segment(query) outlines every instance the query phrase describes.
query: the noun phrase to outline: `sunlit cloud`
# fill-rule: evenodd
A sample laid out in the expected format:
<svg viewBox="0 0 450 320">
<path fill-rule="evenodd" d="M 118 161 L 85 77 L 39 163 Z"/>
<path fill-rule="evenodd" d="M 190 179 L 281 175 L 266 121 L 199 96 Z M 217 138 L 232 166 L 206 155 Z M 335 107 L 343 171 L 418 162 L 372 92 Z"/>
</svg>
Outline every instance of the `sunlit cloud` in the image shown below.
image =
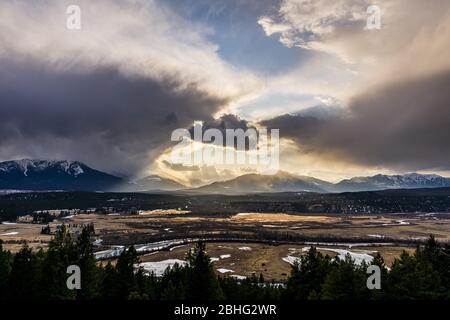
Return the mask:
<svg viewBox="0 0 450 320">
<path fill-rule="evenodd" d="M 0 153 L 1 160 L 25 157 L 76 159 L 112 173 L 137 176 L 156 173 L 193 185 L 229 178 L 249 172 L 263 172 L 263 166 L 172 163 L 168 157 L 172 149 L 171 132 L 180 128 L 190 130 L 195 120 L 217 127 L 227 118 L 231 127 L 270 127 L 280 129 L 280 170 L 325 178 L 329 180 L 375 172 L 398 172 L 409 170 L 446 172 L 448 125 L 445 121 L 449 102 L 445 93 L 450 69 L 450 3 L 445 0 L 387 0 L 379 1 L 381 28 L 370 31 L 366 25 L 370 0 L 199 1 L 117 0 L 36 1 L 6 0 L 0 3 L 0 115 L 2 119 Z M 81 7 L 82 30 L 66 29 L 67 7 L 70 3 Z"/>
</svg>

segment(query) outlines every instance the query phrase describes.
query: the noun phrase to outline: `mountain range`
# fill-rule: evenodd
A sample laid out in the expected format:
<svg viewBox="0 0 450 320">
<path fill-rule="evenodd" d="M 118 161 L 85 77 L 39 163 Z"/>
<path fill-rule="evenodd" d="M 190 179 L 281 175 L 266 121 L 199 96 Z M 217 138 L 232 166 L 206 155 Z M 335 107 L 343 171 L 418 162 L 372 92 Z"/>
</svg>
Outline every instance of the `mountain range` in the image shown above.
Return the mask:
<svg viewBox="0 0 450 320">
<path fill-rule="evenodd" d="M 23 159 L 19 160 L 0 162 L 0 190 L 55 191 L 55 190 L 66 191 L 127 191 L 131 192 L 146 191 L 159 191 L 157 190 L 171 191 L 184 188 L 184 186 L 172 180 L 159 177 L 155 175 L 131 182 L 126 179 L 93 169 L 82 163 L 77 161 L 60 161 L 38 160 Z"/>
<path fill-rule="evenodd" d="M 57 161 L 24 159 L 0 162 L 0 190 L 22 190 L 37 191 L 50 190 L 73 191 L 117 191 L 138 192 L 161 191 L 178 191 L 182 190 L 193 193 L 216 194 L 241 194 L 287 192 L 305 192 L 332 193 L 366 191 L 373 191 L 389 189 L 405 189 L 450 187 L 450 179 L 437 175 L 425 175 L 414 173 L 403 175 L 377 175 L 369 177 L 359 177 L 343 180 L 337 183 L 333 183 L 307 176 L 301 176 L 281 171 L 275 175 L 246 174 L 227 181 L 220 181 L 196 188 L 189 189 L 185 186 L 173 180 L 153 175 L 134 181 L 132 181 L 93 169 L 78 161 Z"/>
<path fill-rule="evenodd" d="M 310 177 L 293 175 L 286 172 L 279 172 L 278 174 L 274 175 L 246 174 L 227 181 L 217 182 L 208 185 L 193 189 L 190 191 L 204 193 L 227 194 L 263 193 L 280 192 L 317 192 L 322 193 L 326 191 L 334 185 L 328 182 Z"/>
<path fill-rule="evenodd" d="M 142 191 L 140 192 L 149 191 L 172 191 L 181 190 L 187 187 L 173 180 L 161 177 L 157 175 L 150 175 L 132 182 L 128 186 L 129 191 Z"/>
<path fill-rule="evenodd" d="M 284 172 L 280 172 L 275 176 L 252 174 L 248 174 L 226 181 L 214 183 L 191 190 L 198 193 L 230 194 L 270 193 L 279 192 L 307 192 L 330 193 L 355 192 L 362 191 L 374 191 L 392 189 L 409 189 L 450 187 L 450 179 L 436 175 L 425 175 L 414 173 L 403 175 L 377 175 L 369 177 L 357 177 L 350 179 L 343 180 L 335 184 L 318 179 L 306 176 L 299 176 Z"/>
<path fill-rule="evenodd" d="M 404 175 L 381 175 L 381 174 L 369 177 L 358 177 L 341 181 L 333 186 L 334 190 L 338 192 L 367 191 L 373 191 L 389 189 L 408 189 L 429 188 L 450 187 L 450 178 L 446 178 L 438 175 L 426 175 L 414 173 Z"/>
<path fill-rule="evenodd" d="M 0 162 L 0 189 L 21 190 L 67 190 L 98 191 L 109 190 L 122 183 L 122 179 L 118 177 L 93 169 L 80 162 L 74 161 L 56 161 L 23 159 L 23 160 Z"/>
</svg>

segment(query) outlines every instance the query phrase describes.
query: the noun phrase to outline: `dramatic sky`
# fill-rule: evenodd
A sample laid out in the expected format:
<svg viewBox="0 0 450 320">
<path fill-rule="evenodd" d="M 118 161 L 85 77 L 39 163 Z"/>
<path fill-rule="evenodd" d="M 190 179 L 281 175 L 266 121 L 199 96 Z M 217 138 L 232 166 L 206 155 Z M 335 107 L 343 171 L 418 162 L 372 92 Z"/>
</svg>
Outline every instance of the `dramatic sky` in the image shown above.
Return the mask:
<svg viewBox="0 0 450 320">
<path fill-rule="evenodd" d="M 449 176 L 450 169 L 450 0 L 380 0 L 375 3 L 365 0 L 0 0 L 0 160 L 27 158 L 79 160 L 95 168 L 119 175 L 142 176 L 153 173 L 194 185 L 232 177 L 262 169 L 245 166 L 184 165 L 170 162 L 171 132 L 179 128 L 190 129 L 199 120 L 212 129 L 266 127 L 281 130 L 280 165 L 282 170 L 333 181 L 349 177 L 381 173 L 432 172 Z M 70 30 L 66 28 L 67 6 L 76 4 L 81 8 L 81 30 Z M 374 3 L 381 9 L 381 29 L 367 30 L 367 8 Z"/>
</svg>

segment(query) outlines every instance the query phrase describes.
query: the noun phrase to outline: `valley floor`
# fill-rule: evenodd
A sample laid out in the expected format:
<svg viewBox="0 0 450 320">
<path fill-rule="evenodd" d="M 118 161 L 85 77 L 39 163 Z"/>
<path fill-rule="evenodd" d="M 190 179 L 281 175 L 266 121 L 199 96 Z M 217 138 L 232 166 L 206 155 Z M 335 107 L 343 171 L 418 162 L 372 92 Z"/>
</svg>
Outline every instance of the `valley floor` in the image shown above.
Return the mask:
<svg viewBox="0 0 450 320">
<path fill-rule="evenodd" d="M 450 214 L 394 214 L 372 215 L 334 215 L 242 213 L 228 216 L 198 215 L 186 211 L 168 210 L 141 211 L 139 215 L 113 215 L 81 214 L 61 218 L 49 224 L 53 232 L 60 223 L 69 224 L 73 227 L 93 223 L 96 231 L 95 244 L 98 259 L 114 259 L 123 247 L 133 243 L 141 254 L 142 266 L 150 271 L 163 270 L 165 266 L 177 261 L 183 261 L 188 250 L 197 238 L 208 238 L 207 253 L 212 259 L 217 274 L 239 278 L 262 274 L 266 280 L 284 281 L 290 273 L 290 266 L 312 245 L 317 246 L 320 251 L 331 256 L 343 256 L 349 252 L 356 261 L 369 260 L 377 251 L 383 256 L 389 266 L 404 250 L 412 252 L 419 241 L 424 240 L 432 233 L 441 242 L 450 242 Z M 40 234 L 44 225 L 36 224 L 3 222 L 0 226 L 0 238 L 4 243 L 4 248 L 16 253 L 25 242 L 34 249 L 45 248 L 52 236 Z"/>
</svg>

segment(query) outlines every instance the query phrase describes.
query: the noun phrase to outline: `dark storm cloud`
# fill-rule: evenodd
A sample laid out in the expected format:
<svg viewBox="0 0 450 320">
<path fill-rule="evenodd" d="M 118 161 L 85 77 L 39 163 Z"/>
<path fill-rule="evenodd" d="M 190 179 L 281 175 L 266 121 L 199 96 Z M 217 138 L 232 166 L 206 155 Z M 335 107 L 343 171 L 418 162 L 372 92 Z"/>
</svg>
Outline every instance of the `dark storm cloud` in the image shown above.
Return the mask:
<svg viewBox="0 0 450 320">
<path fill-rule="evenodd" d="M 250 128 L 255 128 L 254 126 L 250 125 L 248 121 L 244 119 L 242 119 L 236 115 L 232 114 L 225 114 L 220 117 L 216 119 L 212 119 L 208 120 L 203 123 L 203 130 L 213 129 L 217 129 L 221 131 L 225 137 L 226 129 L 241 129 L 245 131 Z M 193 133 L 193 128 L 189 128 L 192 135 Z"/>
<path fill-rule="evenodd" d="M 317 118 L 313 116 L 307 115 L 302 113 L 294 115 L 287 114 L 262 122 L 263 125 L 274 129 L 280 129 L 282 137 L 306 139 L 312 139 L 317 133 L 325 124 L 326 120 Z"/>
<path fill-rule="evenodd" d="M 284 115 L 264 122 L 263 125 L 273 128 L 280 128 L 280 136 L 290 138 L 297 142 L 305 152 L 311 152 L 319 154 L 330 154 L 340 160 L 345 160 L 366 165 L 379 165 L 404 170 L 438 169 L 450 170 L 450 71 L 439 74 L 401 82 L 380 87 L 357 97 L 351 102 L 348 114 L 320 119 L 315 117 L 302 115 Z"/>
<path fill-rule="evenodd" d="M 223 136 L 223 146 L 227 145 L 226 144 L 226 129 L 234 130 L 241 129 L 245 132 L 249 129 L 257 129 L 246 120 L 241 118 L 236 115 L 232 114 L 225 114 L 220 117 L 216 119 L 212 119 L 212 118 L 208 120 L 203 122 L 202 128 L 204 132 L 209 129 L 216 129 L 220 130 Z M 194 136 L 194 129 L 192 126 L 189 130 L 192 137 Z M 246 138 L 246 147 L 248 147 L 248 138 Z M 234 147 L 237 147 L 236 142 Z"/>
<path fill-rule="evenodd" d="M 198 89 L 194 84 L 183 89 L 175 78 L 158 81 L 138 76 L 129 77 L 122 74 L 114 68 L 101 67 L 89 72 L 66 71 L 57 72 L 28 63 L 20 64 L 2 60 L 0 78 L 0 137 L 0 156 L 2 160 L 19 157 L 64 158 L 80 160 L 100 169 L 118 173 L 133 174 L 142 169 L 170 143 L 171 132 L 175 129 L 190 126 L 194 120 L 209 120 L 212 114 L 225 104 L 225 100 L 207 94 Z"/>
</svg>

